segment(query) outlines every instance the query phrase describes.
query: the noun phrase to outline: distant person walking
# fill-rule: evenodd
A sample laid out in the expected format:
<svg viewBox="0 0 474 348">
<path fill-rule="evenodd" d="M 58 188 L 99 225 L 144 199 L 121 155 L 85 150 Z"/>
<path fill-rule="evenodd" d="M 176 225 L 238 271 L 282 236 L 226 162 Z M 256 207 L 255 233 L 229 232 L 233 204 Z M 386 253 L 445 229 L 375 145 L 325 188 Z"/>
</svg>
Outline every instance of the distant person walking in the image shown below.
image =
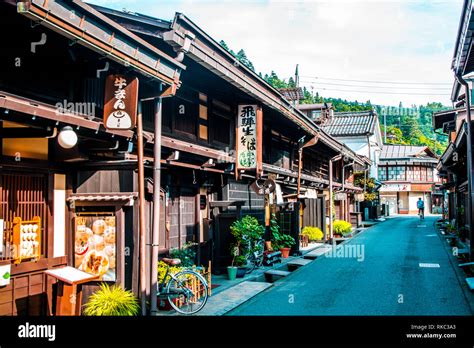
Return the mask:
<svg viewBox="0 0 474 348">
<path fill-rule="evenodd" d="M 418 214 L 420 217 L 420 219 L 424 219 L 424 202 L 421 197 L 420 197 L 418 201 L 417 202 Z"/>
</svg>

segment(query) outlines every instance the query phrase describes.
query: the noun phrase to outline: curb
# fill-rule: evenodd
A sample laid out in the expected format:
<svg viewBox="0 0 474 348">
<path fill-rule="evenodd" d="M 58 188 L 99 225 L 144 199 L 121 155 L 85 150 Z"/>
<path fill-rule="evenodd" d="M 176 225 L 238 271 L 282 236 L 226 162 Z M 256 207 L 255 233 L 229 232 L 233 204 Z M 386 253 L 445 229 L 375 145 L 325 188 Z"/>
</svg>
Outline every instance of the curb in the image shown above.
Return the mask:
<svg viewBox="0 0 474 348">
<path fill-rule="evenodd" d="M 452 253 L 451 247 L 446 241 L 440 231 L 439 227 L 436 226 L 436 220 L 433 224 L 433 227 L 441 242 L 448 257 L 450 263 L 456 275 L 456 277 L 461 288 L 466 301 L 469 305 L 472 315 L 474 315 L 474 296 L 472 292 L 468 289 L 465 281 L 466 275 L 460 267 L 458 267 L 458 261 Z"/>
</svg>

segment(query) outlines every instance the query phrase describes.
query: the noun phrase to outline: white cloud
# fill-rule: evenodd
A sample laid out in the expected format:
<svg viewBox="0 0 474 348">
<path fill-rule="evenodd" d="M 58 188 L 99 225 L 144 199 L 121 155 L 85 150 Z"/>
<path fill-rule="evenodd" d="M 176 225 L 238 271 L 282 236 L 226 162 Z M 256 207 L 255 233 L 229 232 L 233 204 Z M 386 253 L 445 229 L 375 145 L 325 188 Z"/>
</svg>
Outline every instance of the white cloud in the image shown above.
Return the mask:
<svg viewBox="0 0 474 348">
<path fill-rule="evenodd" d="M 276 0 L 262 1 L 203 1 L 187 0 L 176 2 L 157 2 L 149 0 L 124 1 L 97 0 L 92 2 L 127 9 L 170 20 L 174 11 L 182 12 L 218 41 L 222 39 L 234 50 L 244 49 L 257 70 L 267 74 L 274 69 L 279 76 L 288 78 L 294 74 L 296 63 L 300 64 L 300 75 L 305 76 L 318 76 L 342 79 L 386 81 L 437 82 L 451 83 L 453 79 L 450 66 L 459 20 L 461 1 L 363 1 L 359 0 L 319 1 Z M 329 89 L 354 89 L 342 86 L 325 85 L 325 91 L 320 83 L 312 87 L 324 96 L 340 97 L 352 100 L 365 101 L 369 99 L 374 103 L 398 105 L 401 100 L 405 105 L 424 103 L 435 100 L 449 103 L 450 85 L 431 85 L 430 88 L 446 88 L 442 90 L 408 90 L 412 93 L 444 93 L 444 95 L 421 95 L 377 94 L 372 91 L 404 93 L 404 89 L 393 89 L 358 88 L 358 90 L 369 90 L 373 93 L 362 93 L 335 91 Z M 357 83 L 325 80 L 332 83 L 351 84 Z M 318 81 L 304 77 L 305 85 L 310 86 L 309 81 Z M 380 84 L 360 83 L 365 86 L 381 86 Z"/>
</svg>

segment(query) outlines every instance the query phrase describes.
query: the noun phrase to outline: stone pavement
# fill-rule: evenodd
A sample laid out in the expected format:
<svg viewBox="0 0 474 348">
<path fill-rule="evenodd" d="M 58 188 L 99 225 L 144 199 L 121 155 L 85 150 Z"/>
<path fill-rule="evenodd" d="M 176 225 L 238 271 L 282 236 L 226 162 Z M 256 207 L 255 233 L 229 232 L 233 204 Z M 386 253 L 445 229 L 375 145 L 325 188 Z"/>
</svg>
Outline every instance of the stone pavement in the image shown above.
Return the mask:
<svg viewBox="0 0 474 348">
<path fill-rule="evenodd" d="M 221 316 L 242 304 L 273 285 L 272 283 L 249 281 L 244 281 L 215 295 L 209 297 L 208 301 L 205 307 L 195 315 L 208 316 Z"/>
</svg>

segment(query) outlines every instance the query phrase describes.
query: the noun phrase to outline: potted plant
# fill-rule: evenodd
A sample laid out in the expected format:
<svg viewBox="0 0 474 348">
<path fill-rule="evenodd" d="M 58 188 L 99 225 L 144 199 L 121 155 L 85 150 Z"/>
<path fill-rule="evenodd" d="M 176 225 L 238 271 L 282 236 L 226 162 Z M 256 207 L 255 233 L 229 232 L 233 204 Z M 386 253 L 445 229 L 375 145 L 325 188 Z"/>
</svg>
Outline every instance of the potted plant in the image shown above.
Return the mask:
<svg viewBox="0 0 474 348">
<path fill-rule="evenodd" d="M 324 236 L 323 232 L 317 227 L 309 226 L 305 226 L 300 234 L 308 236 L 309 241 L 314 242 L 321 242 Z"/>
<path fill-rule="evenodd" d="M 270 229 L 272 236 L 272 241 L 271 241 L 273 249 L 279 249 L 281 253 L 282 258 L 288 258 L 290 251 L 291 247 L 296 243 L 294 238 L 288 235 L 281 232 L 275 214 L 273 214 L 270 223 Z"/>
<path fill-rule="evenodd" d="M 341 238 L 342 236 L 352 232 L 352 226 L 349 222 L 342 220 L 335 220 L 333 224 L 333 236 L 336 238 Z"/>
<path fill-rule="evenodd" d="M 98 291 L 97 291 L 90 296 L 87 303 L 85 304 L 84 315 L 89 316 L 133 316 L 138 315 L 140 307 L 136 298 L 132 291 L 124 289 L 115 285 L 111 287 L 107 284 L 103 283 Z"/>
<path fill-rule="evenodd" d="M 236 255 L 235 261 L 234 263 L 237 268 L 236 278 L 242 278 L 245 276 L 247 269 L 246 264 L 246 260 L 245 256 L 241 255 L 237 256 Z"/>
<path fill-rule="evenodd" d="M 254 245 L 248 242 L 260 239 L 263 235 L 266 229 L 258 222 L 257 218 L 247 215 L 242 218 L 233 222 L 230 227 L 231 233 L 236 240 L 231 249 L 231 255 L 233 256 L 232 267 L 237 266 L 239 270 L 235 270 L 237 277 L 243 277 L 245 274 L 247 261 L 244 255 L 247 255 L 254 251 L 249 249 L 249 245 Z M 234 273 L 234 270 L 230 271 Z"/>
<path fill-rule="evenodd" d="M 238 255 L 238 247 L 234 245 L 231 248 L 232 261 L 231 265 L 227 267 L 228 279 L 230 280 L 234 280 L 236 279 L 238 267 L 235 264 L 236 259 Z"/>
<path fill-rule="evenodd" d="M 289 235 L 285 234 L 280 234 L 277 243 L 279 249 L 281 253 L 282 258 L 288 258 L 292 246 L 296 243 L 294 238 Z"/>
</svg>

